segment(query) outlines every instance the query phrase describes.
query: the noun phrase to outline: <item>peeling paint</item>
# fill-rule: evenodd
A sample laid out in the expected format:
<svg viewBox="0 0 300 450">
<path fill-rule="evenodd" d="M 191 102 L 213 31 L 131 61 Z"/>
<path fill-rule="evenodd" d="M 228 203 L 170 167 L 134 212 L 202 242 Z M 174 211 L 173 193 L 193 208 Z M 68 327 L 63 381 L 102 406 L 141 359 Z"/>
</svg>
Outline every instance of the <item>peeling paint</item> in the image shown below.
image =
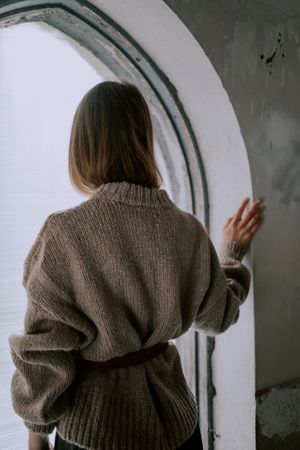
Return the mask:
<svg viewBox="0 0 300 450">
<path fill-rule="evenodd" d="M 275 435 L 278 435 L 283 438 L 300 431 L 300 381 L 299 383 L 289 387 L 287 386 L 283 388 L 280 385 L 272 387 L 269 391 L 257 399 L 257 410 L 256 408 L 257 419 L 262 435 L 271 438 Z"/>
</svg>

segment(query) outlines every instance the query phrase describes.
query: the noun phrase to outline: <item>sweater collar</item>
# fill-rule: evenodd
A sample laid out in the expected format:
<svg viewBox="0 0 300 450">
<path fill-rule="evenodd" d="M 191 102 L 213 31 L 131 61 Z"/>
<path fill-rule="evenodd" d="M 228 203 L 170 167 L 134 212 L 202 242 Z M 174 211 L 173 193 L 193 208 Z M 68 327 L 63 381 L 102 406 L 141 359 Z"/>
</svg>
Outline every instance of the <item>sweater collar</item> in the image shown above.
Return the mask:
<svg viewBox="0 0 300 450">
<path fill-rule="evenodd" d="M 141 204 L 151 206 L 169 206 L 173 205 L 173 201 L 170 198 L 167 192 L 163 189 L 152 188 L 126 181 L 122 181 L 120 182 L 110 182 L 101 184 L 90 197 L 90 199 L 105 198 L 132 204 Z"/>
</svg>

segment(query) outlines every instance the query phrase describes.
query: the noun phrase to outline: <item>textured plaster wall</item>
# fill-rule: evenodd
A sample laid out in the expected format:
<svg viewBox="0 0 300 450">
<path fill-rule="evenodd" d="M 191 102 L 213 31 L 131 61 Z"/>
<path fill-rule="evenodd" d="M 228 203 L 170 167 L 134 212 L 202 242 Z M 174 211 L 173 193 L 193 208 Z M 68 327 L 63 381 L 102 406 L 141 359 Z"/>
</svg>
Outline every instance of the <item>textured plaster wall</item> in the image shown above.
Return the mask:
<svg viewBox="0 0 300 450">
<path fill-rule="evenodd" d="M 299 382 L 279 388 L 277 387 L 273 387 L 260 395 L 257 407 L 257 413 L 258 423 L 260 424 L 261 434 L 268 438 L 272 438 L 276 434 L 284 438 L 285 438 L 294 432 L 300 432 L 300 395 Z"/>
<path fill-rule="evenodd" d="M 300 447 L 300 378 L 279 385 L 275 385 L 269 388 L 263 389 L 257 392 L 257 397 L 256 420 L 257 424 L 256 431 L 256 446 L 257 450 L 298 450 Z"/>
</svg>

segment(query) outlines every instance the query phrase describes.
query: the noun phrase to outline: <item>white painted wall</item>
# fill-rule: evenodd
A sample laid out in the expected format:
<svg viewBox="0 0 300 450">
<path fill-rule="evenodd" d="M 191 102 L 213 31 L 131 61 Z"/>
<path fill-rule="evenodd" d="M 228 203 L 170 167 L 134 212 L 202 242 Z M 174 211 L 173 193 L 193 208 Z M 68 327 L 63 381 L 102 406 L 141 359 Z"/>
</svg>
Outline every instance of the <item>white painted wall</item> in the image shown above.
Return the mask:
<svg viewBox="0 0 300 450">
<path fill-rule="evenodd" d="M 160 0 L 152 0 L 148 2 L 137 0 L 109 0 L 93 0 L 92 2 L 124 28 L 154 60 L 175 86 L 191 122 L 200 147 L 208 181 L 210 208 L 210 234 L 218 250 L 219 248 L 222 228 L 228 216 L 234 212 L 244 196 L 252 196 L 251 181 L 246 150 L 232 106 L 221 82 L 208 59 L 193 36 L 173 12 Z M 217 393 L 215 400 L 215 418 L 216 431 L 221 437 L 216 439 L 216 449 L 247 450 L 255 448 L 255 365 L 254 342 L 253 292 L 251 288 L 248 299 L 241 309 L 239 322 L 222 336 L 217 337 L 213 360 L 214 380 Z M 244 262 L 251 268 L 251 253 L 246 256 Z"/>
</svg>

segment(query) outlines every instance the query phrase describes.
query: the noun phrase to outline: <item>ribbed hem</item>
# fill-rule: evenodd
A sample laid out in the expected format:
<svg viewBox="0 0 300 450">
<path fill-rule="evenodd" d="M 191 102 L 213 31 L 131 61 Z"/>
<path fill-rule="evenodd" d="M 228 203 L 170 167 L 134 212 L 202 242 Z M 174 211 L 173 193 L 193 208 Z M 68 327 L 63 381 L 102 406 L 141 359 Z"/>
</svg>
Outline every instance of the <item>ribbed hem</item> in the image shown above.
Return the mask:
<svg viewBox="0 0 300 450">
<path fill-rule="evenodd" d="M 220 253 L 220 260 L 225 260 L 227 257 L 236 259 L 240 261 L 242 260 L 245 254 L 246 254 L 250 247 L 249 245 L 243 244 L 236 241 L 229 241 L 223 240 L 221 244 Z"/>
<path fill-rule="evenodd" d="M 152 188 L 137 184 L 124 181 L 119 182 L 110 182 L 101 184 L 90 197 L 90 199 L 103 198 L 108 198 L 115 201 L 119 201 L 131 204 L 137 204 L 149 206 L 172 206 L 173 203 L 167 192 L 163 189 Z"/>
<path fill-rule="evenodd" d="M 133 450 L 152 450 L 156 448 L 163 450 L 174 450 L 189 438 L 195 429 L 198 421 L 198 412 L 196 403 L 191 392 L 185 383 L 180 382 L 175 385 L 174 389 L 165 392 L 166 396 L 160 400 L 156 393 L 156 388 L 150 385 L 149 396 L 149 401 L 137 401 L 135 399 L 102 395 L 95 384 L 91 390 L 87 385 L 78 387 L 72 408 L 61 418 L 56 430 L 63 439 L 78 446 L 92 450 L 118 450 L 122 448 Z"/>
<path fill-rule="evenodd" d="M 43 436 L 46 436 L 52 433 L 58 422 L 54 422 L 49 424 L 43 425 L 31 423 L 27 421 L 23 420 L 24 424 L 28 429 L 34 433 L 39 434 Z"/>
</svg>

